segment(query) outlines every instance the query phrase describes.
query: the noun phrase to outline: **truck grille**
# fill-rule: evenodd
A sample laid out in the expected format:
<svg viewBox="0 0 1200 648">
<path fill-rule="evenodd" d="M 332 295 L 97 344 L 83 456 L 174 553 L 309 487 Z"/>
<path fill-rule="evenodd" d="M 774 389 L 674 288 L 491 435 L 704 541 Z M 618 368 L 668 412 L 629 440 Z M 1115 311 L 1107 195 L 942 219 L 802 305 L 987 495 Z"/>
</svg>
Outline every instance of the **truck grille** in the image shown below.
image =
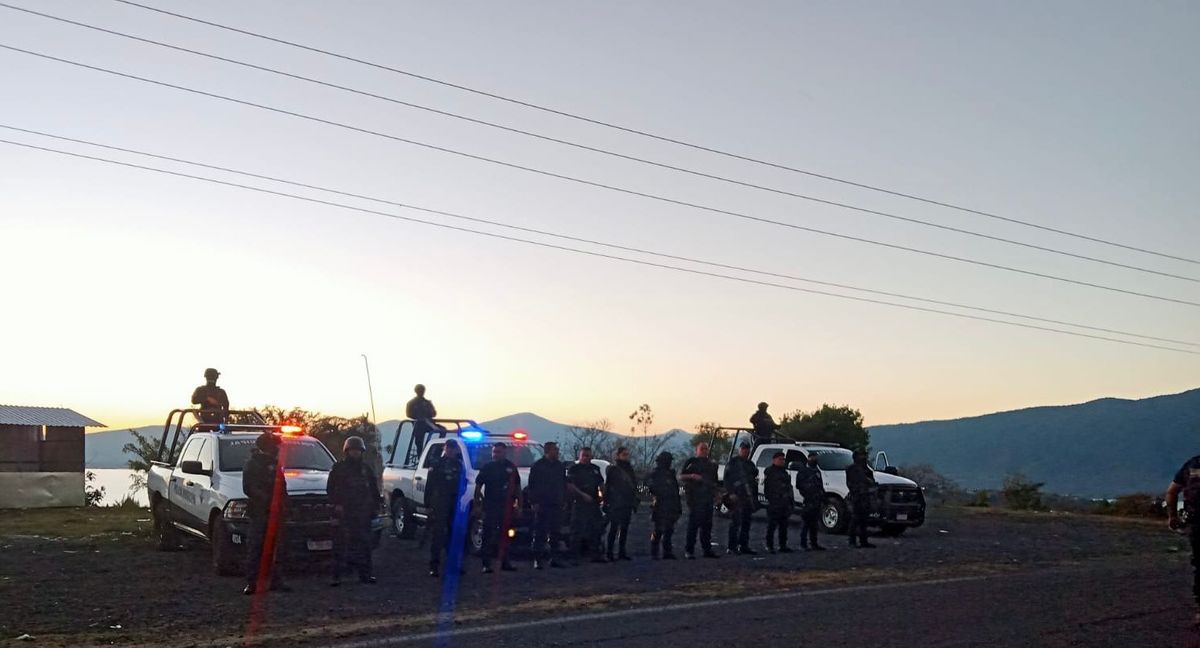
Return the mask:
<svg viewBox="0 0 1200 648">
<path fill-rule="evenodd" d="M 891 488 L 885 494 L 884 501 L 894 505 L 916 505 L 921 503 L 922 498 L 921 493 L 918 489 L 912 488 Z"/>
<path fill-rule="evenodd" d="M 289 498 L 290 522 L 302 524 L 317 522 L 327 522 L 333 517 L 333 506 L 325 495 L 303 495 Z"/>
</svg>

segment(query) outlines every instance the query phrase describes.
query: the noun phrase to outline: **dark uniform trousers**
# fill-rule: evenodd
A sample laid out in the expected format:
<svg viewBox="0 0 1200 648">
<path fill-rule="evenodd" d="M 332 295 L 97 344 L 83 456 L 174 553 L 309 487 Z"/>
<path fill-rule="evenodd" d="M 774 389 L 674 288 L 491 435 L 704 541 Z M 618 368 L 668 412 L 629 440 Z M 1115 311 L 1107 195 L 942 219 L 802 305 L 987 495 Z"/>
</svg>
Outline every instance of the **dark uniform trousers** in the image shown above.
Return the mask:
<svg viewBox="0 0 1200 648">
<path fill-rule="evenodd" d="M 871 495 L 867 493 L 851 493 L 850 497 L 851 503 L 851 517 L 848 536 L 850 545 L 855 544 L 856 540 L 860 543 L 868 543 L 867 523 L 871 510 Z"/>
<path fill-rule="evenodd" d="M 335 579 L 339 578 L 341 574 L 352 566 L 361 578 L 366 578 L 372 575 L 372 546 L 371 527 L 372 513 L 369 509 L 365 511 L 347 510 L 338 521 L 334 536 L 333 569 Z"/>
<path fill-rule="evenodd" d="M 265 512 L 259 515 L 250 515 L 246 539 L 245 576 L 248 584 L 260 586 L 279 583 L 282 579 L 277 558 L 280 553 L 285 553 L 284 547 L 285 537 L 282 516 L 279 516 L 278 522 L 275 526 L 274 532 L 269 538 L 269 514 Z"/>
<path fill-rule="evenodd" d="M 777 532 L 778 536 L 778 547 L 783 548 L 788 546 L 788 527 L 792 508 L 786 504 L 781 506 L 768 506 L 767 511 L 767 521 L 768 519 L 766 538 L 766 544 L 768 548 L 773 548 L 776 546 L 774 542 Z"/>
<path fill-rule="evenodd" d="M 1192 552 L 1193 578 L 1193 593 L 1197 604 L 1200 604 L 1200 520 L 1193 518 L 1190 527 L 1190 540 Z"/>
<path fill-rule="evenodd" d="M 612 507 L 609 511 L 609 528 L 607 536 L 607 554 L 612 557 L 615 547 L 621 556 L 626 554 L 627 538 L 633 512 L 632 507 Z"/>
<path fill-rule="evenodd" d="M 658 556 L 660 547 L 664 556 L 674 556 L 672 542 L 675 527 L 680 516 L 679 513 L 661 513 L 656 511 L 652 514 L 653 530 L 651 536 L 651 550 L 653 556 Z"/>
<path fill-rule="evenodd" d="M 711 539 L 713 523 L 713 508 L 709 501 L 689 505 L 688 522 L 685 545 L 686 553 L 693 553 L 698 535 L 702 551 L 707 554 L 711 552 Z"/>
<path fill-rule="evenodd" d="M 430 509 L 430 568 L 437 568 L 441 560 L 442 554 L 446 552 L 448 568 L 457 568 L 461 562 L 462 548 L 462 543 L 453 543 L 457 509 L 454 503 L 442 505 L 436 505 Z"/>
<path fill-rule="evenodd" d="M 572 541 L 573 549 L 577 556 L 581 558 L 586 554 L 590 554 L 594 558 L 601 557 L 601 535 L 603 528 L 603 517 L 599 506 L 594 503 L 576 502 L 574 506 L 572 518 Z"/>
<path fill-rule="evenodd" d="M 510 507 L 503 503 L 498 505 L 485 503 L 483 509 L 483 536 L 482 557 L 484 565 L 490 565 L 493 560 L 499 558 L 502 563 L 508 562 L 508 551 L 509 539 L 507 533 Z"/>
<path fill-rule="evenodd" d="M 552 556 L 556 544 L 558 543 L 562 516 L 562 502 L 555 501 L 553 502 L 543 502 L 538 505 L 538 509 L 534 516 L 531 543 L 535 558 L 546 559 Z"/>
<path fill-rule="evenodd" d="M 802 523 L 800 543 L 802 547 L 818 547 L 818 542 L 817 538 L 820 521 L 820 505 L 805 503 L 801 510 L 801 517 Z"/>
<path fill-rule="evenodd" d="M 753 503 L 744 495 L 731 502 L 727 502 L 730 514 L 730 519 L 728 531 L 728 541 L 727 548 L 733 550 L 749 548 L 749 541 L 751 521 L 753 510 Z"/>
</svg>

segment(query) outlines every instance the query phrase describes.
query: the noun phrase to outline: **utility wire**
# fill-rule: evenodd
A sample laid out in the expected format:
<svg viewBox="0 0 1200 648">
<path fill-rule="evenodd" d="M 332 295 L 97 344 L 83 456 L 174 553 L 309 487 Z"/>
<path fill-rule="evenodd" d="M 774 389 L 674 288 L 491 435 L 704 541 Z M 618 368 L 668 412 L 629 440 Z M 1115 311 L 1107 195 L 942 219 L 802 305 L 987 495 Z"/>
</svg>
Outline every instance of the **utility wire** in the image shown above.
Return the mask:
<svg viewBox="0 0 1200 648">
<path fill-rule="evenodd" d="M 888 195 L 907 199 L 1022 226 L 1145 254 L 1200 265 L 1200 259 L 1188 258 L 1037 223 L 888 188 L 820 173 L 662 135 L 578 114 L 416 73 L 411 71 L 256 32 L 202 19 L 129 0 L 113 0 L 126 5 L 188 21 L 363 65 L 485 97 L 563 117 L 729 158 L 743 161 Z"/>
<path fill-rule="evenodd" d="M 147 166 L 4 139 L 0 139 L 0 143 L 67 156 L 200 181 L 323 205 L 466 233 L 519 243 L 651 267 L 744 283 L 886 306 L 1049 332 L 1128 345 L 1195 355 L 1200 355 L 1200 351 L 1195 351 L 1078 332 L 1031 324 L 1021 323 L 870 298 L 860 297 L 724 274 L 604 253 L 452 225 L 305 196 L 249 185 Z M 433 214 L 443 214 L 440 211 L 403 203 L 402 208 Z"/>
<path fill-rule="evenodd" d="M 391 103 L 454 119 L 633 162 L 738 186 L 913 224 L 1115 267 L 1197 283 L 1200 279 L 1076 253 L 916 218 L 868 208 L 741 180 L 613 151 L 464 115 L 310 77 L 211 53 L 175 45 L 0 2 L 0 7 L 143 43 L 231 64 Z"/>
<path fill-rule="evenodd" d="M 428 209 L 424 211 L 460 220 L 619 250 L 724 269 L 891 297 L 1024 319 L 1162 342 L 1199 347 L 1199 342 L 1160 337 L 976 306 L 898 293 L 762 270 L 612 243 L 512 224 L 500 221 L 468 216 L 452 212 Z M 126 153 L 259 179 L 404 208 L 410 207 L 406 203 L 268 175 L 217 165 L 35 130 L 0 123 L 0 128 L 38 136 Z"/>
<path fill-rule="evenodd" d="M 801 231 L 985 267 L 1123 294 L 1196 307 L 1200 307 L 1200 302 L 1186 300 L 1126 289 L 983 261 L 804 226 L 666 197 L 566 175 L 406 138 L 306 114 L 126 73 L 0 43 L 0 48 L 103 73 L 260 109 L 387 139 L 466 158 L 617 192 L 667 203 Z"/>
</svg>

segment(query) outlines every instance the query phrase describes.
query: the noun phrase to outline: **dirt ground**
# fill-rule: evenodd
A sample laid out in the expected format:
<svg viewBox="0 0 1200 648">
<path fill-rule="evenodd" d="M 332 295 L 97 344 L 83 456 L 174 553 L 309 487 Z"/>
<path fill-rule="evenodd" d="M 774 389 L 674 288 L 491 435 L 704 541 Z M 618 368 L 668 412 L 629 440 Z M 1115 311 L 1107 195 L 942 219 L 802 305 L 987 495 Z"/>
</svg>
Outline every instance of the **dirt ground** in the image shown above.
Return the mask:
<svg viewBox="0 0 1200 648">
<path fill-rule="evenodd" d="M 320 645 L 380 633 L 424 632 L 436 627 L 455 627 L 756 594 L 1016 572 L 1051 572 L 1057 567 L 1144 561 L 1183 574 L 1188 568 L 1187 543 L 1155 522 L 1057 514 L 1014 514 L 997 510 L 933 509 L 925 526 L 898 538 L 876 538 L 876 550 L 851 550 L 840 535 L 824 538 L 831 551 L 785 555 L 725 556 L 718 560 L 659 562 L 649 560 L 645 510 L 638 516 L 633 529 L 632 562 L 537 571 L 518 553 L 518 573 L 480 574 L 474 558 L 461 579 L 433 579 L 426 574 L 427 552 L 414 541 L 387 538 L 375 555 L 378 585 L 368 586 L 352 582 L 330 589 L 327 561 L 294 561 L 289 570 L 294 592 L 242 597 L 240 579 L 213 576 L 206 548 L 198 544 L 185 551 L 165 553 L 154 550 L 149 539 L 149 517 L 144 511 L 0 512 L 0 642 L 28 633 L 35 639 L 26 645 L 148 645 L 203 646 L 298 644 Z M 726 523 L 718 519 L 713 540 L 722 544 Z M 753 537 L 761 540 L 765 524 L 756 518 Z M 800 533 L 793 525 L 793 546 Z"/>
</svg>

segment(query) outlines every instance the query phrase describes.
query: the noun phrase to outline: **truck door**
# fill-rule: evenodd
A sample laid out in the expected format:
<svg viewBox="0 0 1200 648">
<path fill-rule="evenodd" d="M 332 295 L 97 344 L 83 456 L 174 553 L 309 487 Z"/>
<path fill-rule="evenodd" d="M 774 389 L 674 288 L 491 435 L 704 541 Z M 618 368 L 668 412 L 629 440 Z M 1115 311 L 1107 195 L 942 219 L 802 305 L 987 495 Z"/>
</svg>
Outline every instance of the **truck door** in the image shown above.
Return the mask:
<svg viewBox="0 0 1200 648">
<path fill-rule="evenodd" d="M 210 477 L 192 474 L 185 474 L 182 470 L 183 463 L 187 461 L 200 461 L 202 452 L 209 439 L 204 436 L 193 436 L 186 441 L 179 459 L 172 471 L 168 496 L 171 506 L 174 521 L 182 525 L 198 530 L 204 530 L 207 523 L 205 517 L 200 512 L 200 493 L 210 485 Z"/>
<path fill-rule="evenodd" d="M 414 485 L 413 490 L 413 497 L 420 510 L 424 511 L 427 507 L 425 493 L 427 486 L 429 469 L 441 457 L 445 441 L 436 439 L 430 441 L 425 448 L 424 453 L 419 464 L 415 470 L 413 478 Z"/>
</svg>

